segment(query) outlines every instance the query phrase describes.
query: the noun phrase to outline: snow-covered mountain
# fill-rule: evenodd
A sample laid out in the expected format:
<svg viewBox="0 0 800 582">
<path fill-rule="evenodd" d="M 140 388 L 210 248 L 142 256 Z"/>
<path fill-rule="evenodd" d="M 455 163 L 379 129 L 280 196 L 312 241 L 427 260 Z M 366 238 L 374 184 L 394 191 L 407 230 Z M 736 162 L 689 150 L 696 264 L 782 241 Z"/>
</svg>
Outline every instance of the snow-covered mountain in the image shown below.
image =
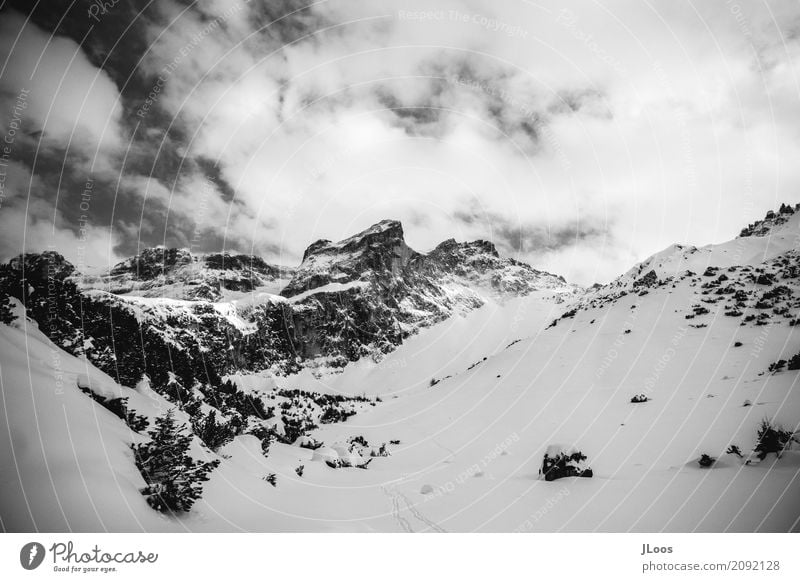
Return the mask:
<svg viewBox="0 0 800 582">
<path fill-rule="evenodd" d="M 292 373 L 311 365 L 317 370 L 338 369 L 365 356 L 378 360 L 419 330 L 492 301 L 500 301 L 545 288 L 556 296 L 573 294 L 577 289 L 560 278 L 500 256 L 489 242 L 459 243 L 447 241 L 425 256 L 406 246 L 400 222 L 384 221 L 339 243 L 319 241 L 309 247 L 300 266 L 294 269 L 271 266 L 259 258 L 239 255 L 205 255 L 198 258 L 181 249 L 152 248 L 115 266 L 106 277 L 84 277 L 56 252 L 17 258 L 4 268 L 4 281 L 11 295 L 26 303 L 33 319 L 53 321 L 50 338 L 72 353 L 81 354 L 126 385 L 132 385 L 142 375 L 163 376 L 166 369 L 185 369 L 184 380 L 189 383 L 234 372 L 268 370 L 278 374 Z M 56 321 L 49 312 L 60 314 Z"/>
<path fill-rule="evenodd" d="M 77 276 L 76 281 L 82 288 L 101 289 L 118 295 L 127 294 L 136 296 L 196 300 L 216 301 L 260 289 L 275 292 L 292 277 L 292 269 L 270 264 L 257 256 L 225 253 L 216 253 L 196 255 L 185 249 L 155 247 L 142 250 L 139 254 L 123 261 L 111 268 L 108 274 L 101 276 Z"/>
<path fill-rule="evenodd" d="M 0 484 L 4 527 L 17 530 L 39 529 L 349 531 L 783 531 L 800 529 L 800 452 L 790 449 L 760 461 L 750 455 L 764 418 L 794 433 L 800 425 L 800 208 L 785 206 L 729 242 L 698 248 L 678 244 L 641 262 L 609 284 L 585 293 L 556 277 L 500 256 L 489 242 L 444 242 L 426 255 L 406 246 L 399 223 L 387 220 L 341 242 L 314 242 L 278 294 L 259 290 L 213 301 L 149 297 L 76 287 L 74 270 L 57 255 L 28 256 L 2 268 L 0 288 L 11 297 L 0 333 L 6 427 L 0 428 L 0 464 L 18 467 L 18 478 Z M 149 422 L 167 408 L 176 408 L 195 436 L 192 455 L 219 463 L 192 510 L 177 518 L 161 518 L 144 502 L 130 444 L 148 441 L 139 414 Z M 545 481 L 538 473 L 544 452 L 574 448 L 586 455 L 594 477 Z M 698 462 L 704 453 L 714 460 L 705 467 Z M 212 412 L 222 428 L 207 420 Z"/>
</svg>

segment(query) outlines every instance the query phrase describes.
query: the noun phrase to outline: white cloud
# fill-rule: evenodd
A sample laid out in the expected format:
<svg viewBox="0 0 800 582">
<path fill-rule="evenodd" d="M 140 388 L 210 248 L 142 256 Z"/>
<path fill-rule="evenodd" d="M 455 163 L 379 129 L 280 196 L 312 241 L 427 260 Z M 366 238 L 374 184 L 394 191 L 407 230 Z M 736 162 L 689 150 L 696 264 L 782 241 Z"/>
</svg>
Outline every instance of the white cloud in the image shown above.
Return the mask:
<svg viewBox="0 0 800 582">
<path fill-rule="evenodd" d="M 413 16 L 416 11 L 431 11 L 429 3 L 412 4 L 378 0 L 371 2 L 325 2 L 269 26 L 256 3 L 201 2 L 198 11 L 170 1 L 159 3 L 162 20 L 148 26 L 149 52 L 141 71 L 148 79 L 169 69 L 157 106 L 174 117 L 188 137 L 179 154 L 218 162 L 224 178 L 237 193 L 234 204 L 218 188 L 207 202 L 214 218 L 209 228 L 233 244 L 272 253 L 273 257 L 293 263 L 312 239 L 343 237 L 387 216 L 404 220 L 410 245 L 427 250 L 445 238 L 493 238 L 510 253 L 586 284 L 610 279 L 637 261 L 673 242 L 704 243 L 732 238 L 741 226 L 798 192 L 797 62 L 799 9 L 787 3 L 769 9 L 747 5 L 740 14 L 724 1 L 653 5 L 629 0 L 595 3 L 502 3 L 473 0 L 446 0 L 428 17 Z M 153 200 L 189 222 L 196 207 L 200 177 L 183 178 L 173 194 L 157 183 L 126 177 L 128 187 L 151 188 Z M 65 115 L 99 135 L 100 117 L 116 119 L 116 108 L 83 118 L 66 99 Z M 513 239 L 522 232 L 530 235 L 518 246 Z M 542 244 L 539 232 L 557 234 Z M 125 237 L 137 231 L 137 225 L 127 224 Z"/>
<path fill-rule="evenodd" d="M 122 108 L 117 88 L 106 72 L 99 70 L 91 64 L 82 50 L 72 39 L 49 35 L 14 10 L 5 10 L 0 21 L 0 54 L 10 55 L 6 67 L 0 76 L 0 89 L 9 104 L 22 89 L 28 90 L 28 106 L 22 124 L 26 132 L 42 131 L 45 144 L 74 147 L 93 155 L 98 148 L 104 153 L 120 146 L 123 134 L 121 127 Z M 4 104 L 4 114 L 8 106 Z"/>
</svg>

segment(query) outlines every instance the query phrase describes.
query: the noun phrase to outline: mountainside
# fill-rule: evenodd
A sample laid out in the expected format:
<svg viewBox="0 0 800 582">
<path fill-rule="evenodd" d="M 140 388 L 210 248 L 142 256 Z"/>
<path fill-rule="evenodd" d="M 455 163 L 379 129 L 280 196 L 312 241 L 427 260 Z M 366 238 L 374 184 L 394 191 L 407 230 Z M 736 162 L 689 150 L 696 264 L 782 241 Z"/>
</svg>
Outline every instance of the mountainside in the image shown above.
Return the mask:
<svg viewBox="0 0 800 582">
<path fill-rule="evenodd" d="M 341 242 L 314 242 L 279 294 L 258 291 L 217 302 L 143 297 L 77 289 L 73 268 L 56 254 L 26 256 L 0 269 L 0 290 L 11 296 L 0 334 L 6 427 L 0 427 L 0 463 L 18 466 L 23 487 L 0 483 L 0 508 L 6 528 L 155 530 L 388 531 L 800 531 L 800 452 L 791 440 L 782 454 L 758 458 L 759 430 L 765 420 L 800 439 L 800 212 L 785 206 L 731 241 L 699 248 L 676 244 L 636 265 L 610 284 L 583 293 L 560 279 L 499 255 L 490 243 L 445 241 L 426 255 L 406 246 L 399 223 L 387 220 Z M 130 445 L 148 441 L 143 427 L 171 407 L 191 429 L 194 458 L 218 463 L 194 508 L 178 518 L 157 519 L 139 491 L 144 486 L 131 457 Z M 545 481 L 539 473 L 544 452 L 574 448 L 586 455 L 594 477 Z"/>
<path fill-rule="evenodd" d="M 800 296 L 797 286 L 800 275 L 798 233 L 800 229 L 800 204 L 793 208 L 784 204 L 779 213 L 769 212 L 764 220 L 755 223 L 744 229 L 739 237 L 728 242 L 698 247 L 676 244 L 650 257 L 607 285 L 594 289 L 577 300 L 564 315 L 571 318 L 578 311 L 592 309 L 630 295 L 643 297 L 654 290 L 665 288 L 670 291 L 679 287 L 689 287 L 693 302 L 684 309 L 686 319 L 722 316 L 737 318 L 743 317 L 741 324 L 763 325 L 791 321 L 790 310 L 797 307 Z"/>
</svg>

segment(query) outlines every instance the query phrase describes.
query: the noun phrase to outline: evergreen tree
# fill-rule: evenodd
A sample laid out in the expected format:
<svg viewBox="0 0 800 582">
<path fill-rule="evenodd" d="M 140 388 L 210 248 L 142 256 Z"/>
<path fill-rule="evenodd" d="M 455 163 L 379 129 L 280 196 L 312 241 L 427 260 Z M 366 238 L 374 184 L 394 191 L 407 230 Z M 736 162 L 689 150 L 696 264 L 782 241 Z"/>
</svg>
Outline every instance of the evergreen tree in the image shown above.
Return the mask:
<svg viewBox="0 0 800 582">
<path fill-rule="evenodd" d="M 769 453 L 775 453 L 779 458 L 783 451 L 794 438 L 792 433 L 773 423 L 767 419 L 763 419 L 757 431 L 758 439 L 754 450 L 759 460 L 764 460 Z"/>
<path fill-rule="evenodd" d="M 235 435 L 229 423 L 216 421 L 216 410 L 211 410 L 208 415 L 199 415 L 192 419 L 192 424 L 194 432 L 211 450 L 215 451 L 233 440 Z"/>
<path fill-rule="evenodd" d="M 164 512 L 188 511 L 196 500 L 202 496 L 202 483 L 208 480 L 208 474 L 220 464 L 218 460 L 207 462 L 195 461 L 188 453 L 193 437 L 186 432 L 184 425 L 178 425 L 174 417 L 174 412 L 171 408 L 164 416 L 157 417 L 155 425 L 149 432 L 150 442 L 132 445 L 136 464 L 148 486 L 141 490 L 151 508 Z"/>
<path fill-rule="evenodd" d="M 9 280 L 5 275 L 5 269 L 0 270 L 0 323 L 11 324 L 16 318 L 11 310 L 10 294 L 9 289 L 10 285 Z"/>
</svg>

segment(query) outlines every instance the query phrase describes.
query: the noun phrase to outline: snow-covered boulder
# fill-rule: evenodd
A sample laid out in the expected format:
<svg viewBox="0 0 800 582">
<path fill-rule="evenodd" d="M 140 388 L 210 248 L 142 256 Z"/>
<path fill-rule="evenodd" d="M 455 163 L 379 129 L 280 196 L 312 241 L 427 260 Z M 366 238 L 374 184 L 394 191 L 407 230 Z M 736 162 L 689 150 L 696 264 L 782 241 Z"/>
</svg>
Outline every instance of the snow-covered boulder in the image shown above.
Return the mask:
<svg viewBox="0 0 800 582">
<path fill-rule="evenodd" d="M 540 474 L 543 475 L 546 481 L 551 481 L 562 478 L 569 477 L 593 477 L 593 472 L 586 462 L 587 458 L 581 451 L 574 447 L 569 447 L 559 444 L 551 444 L 547 448 L 543 458 Z"/>
</svg>

